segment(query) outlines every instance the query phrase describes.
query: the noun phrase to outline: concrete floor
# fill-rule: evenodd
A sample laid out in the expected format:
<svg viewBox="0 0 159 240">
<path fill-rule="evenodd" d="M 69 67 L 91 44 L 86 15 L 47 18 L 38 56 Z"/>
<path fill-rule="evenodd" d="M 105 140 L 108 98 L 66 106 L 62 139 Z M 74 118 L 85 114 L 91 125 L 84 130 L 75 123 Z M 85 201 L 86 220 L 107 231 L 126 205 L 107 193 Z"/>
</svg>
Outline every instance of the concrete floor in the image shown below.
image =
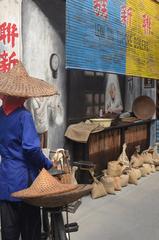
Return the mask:
<svg viewBox="0 0 159 240">
<path fill-rule="evenodd" d="M 74 214 L 69 214 L 69 218 L 70 222 L 76 221 L 79 225 L 79 231 L 71 234 L 71 240 L 159 240 L 159 171 L 146 177 L 140 179 L 137 186 L 135 185 L 130 185 L 130 184 L 119 192 L 116 192 L 116 195 L 108 195 L 105 197 L 93 200 L 89 196 L 82 199 L 82 203 Z"/>
<path fill-rule="evenodd" d="M 93 200 L 89 197 L 83 197 L 82 204 L 74 214 L 70 214 L 70 221 L 77 221 L 79 225 L 79 231 L 71 234 L 71 240 L 115 240 L 159 240 L 159 171 L 146 177 L 140 179 L 138 185 L 128 185 L 127 187 L 123 188 L 121 192 L 116 192 L 116 195 L 108 195 L 105 197 L 99 199 Z"/>
</svg>

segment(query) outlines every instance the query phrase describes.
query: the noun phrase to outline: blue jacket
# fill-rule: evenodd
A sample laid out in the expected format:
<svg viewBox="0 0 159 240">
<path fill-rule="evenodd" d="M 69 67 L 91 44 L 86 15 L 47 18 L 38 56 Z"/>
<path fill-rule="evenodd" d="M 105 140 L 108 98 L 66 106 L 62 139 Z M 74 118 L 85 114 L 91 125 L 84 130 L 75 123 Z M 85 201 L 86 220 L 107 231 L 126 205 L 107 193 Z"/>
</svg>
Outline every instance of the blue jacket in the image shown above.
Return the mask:
<svg viewBox="0 0 159 240">
<path fill-rule="evenodd" d="M 42 152 L 40 146 L 40 140 L 35 128 L 35 126 L 30 112 L 23 107 L 17 109 L 13 112 L 8 115 L 5 115 L 2 108 L 0 108 L 0 200 L 19 201 L 18 199 L 11 197 L 11 193 L 28 187 L 31 177 L 31 182 L 35 179 L 38 174 L 40 169 L 44 168 L 48 169 L 52 167 L 52 163 Z"/>
</svg>

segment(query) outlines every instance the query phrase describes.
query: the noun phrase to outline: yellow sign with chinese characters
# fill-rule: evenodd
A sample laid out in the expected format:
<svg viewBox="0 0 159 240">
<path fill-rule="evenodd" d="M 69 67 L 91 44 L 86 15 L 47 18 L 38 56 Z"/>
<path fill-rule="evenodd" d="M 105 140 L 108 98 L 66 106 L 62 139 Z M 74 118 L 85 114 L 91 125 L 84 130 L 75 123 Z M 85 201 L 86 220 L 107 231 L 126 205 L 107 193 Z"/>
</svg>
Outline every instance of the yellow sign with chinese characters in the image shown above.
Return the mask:
<svg viewBox="0 0 159 240">
<path fill-rule="evenodd" d="M 138 76 L 142 77 L 149 78 L 159 79 L 159 4 L 152 0 L 127 0 L 126 6 L 127 10 L 127 16 L 126 39 L 127 44 L 126 53 L 126 75 Z"/>
</svg>

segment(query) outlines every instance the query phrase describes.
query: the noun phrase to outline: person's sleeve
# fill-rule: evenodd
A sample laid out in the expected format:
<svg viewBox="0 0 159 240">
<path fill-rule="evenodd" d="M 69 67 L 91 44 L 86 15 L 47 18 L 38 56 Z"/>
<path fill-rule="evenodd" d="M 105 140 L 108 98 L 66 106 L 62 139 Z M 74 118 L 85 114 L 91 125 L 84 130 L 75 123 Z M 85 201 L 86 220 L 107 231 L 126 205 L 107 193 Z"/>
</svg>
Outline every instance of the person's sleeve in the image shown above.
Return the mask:
<svg viewBox="0 0 159 240">
<path fill-rule="evenodd" d="M 52 163 L 43 153 L 40 146 L 40 140 L 35 127 L 32 116 L 31 115 L 29 112 L 26 112 L 22 118 L 22 126 L 23 130 L 22 139 L 22 145 L 24 154 L 27 160 L 29 161 L 38 168 L 40 169 L 44 168 L 49 169 L 52 167 Z"/>
</svg>

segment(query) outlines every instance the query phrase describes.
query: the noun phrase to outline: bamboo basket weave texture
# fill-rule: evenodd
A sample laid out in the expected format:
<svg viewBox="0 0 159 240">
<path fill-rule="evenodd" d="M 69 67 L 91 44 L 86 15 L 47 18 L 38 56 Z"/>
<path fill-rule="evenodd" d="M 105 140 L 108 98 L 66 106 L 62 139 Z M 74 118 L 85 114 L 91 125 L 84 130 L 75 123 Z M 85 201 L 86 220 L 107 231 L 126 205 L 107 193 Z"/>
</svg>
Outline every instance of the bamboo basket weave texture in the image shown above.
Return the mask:
<svg viewBox="0 0 159 240">
<path fill-rule="evenodd" d="M 42 168 L 42 170 L 31 186 L 29 188 L 13 193 L 12 194 L 13 197 L 20 198 L 29 203 L 33 205 L 39 206 L 50 207 L 62 206 L 72 202 L 78 199 L 87 194 L 91 191 L 92 187 L 90 185 L 86 185 L 62 184 L 46 170 Z"/>
<path fill-rule="evenodd" d="M 92 188 L 92 185 L 78 185 L 78 187 L 74 190 L 67 192 L 53 195 L 34 198 L 25 198 L 24 201 L 32 205 L 38 206 L 49 207 L 55 207 L 66 206 L 66 205 L 74 202 L 86 195 L 87 195 L 91 192 Z"/>
<path fill-rule="evenodd" d="M 0 94 L 11 96 L 22 97 L 33 97 L 50 96 L 58 93 L 56 89 L 55 86 L 52 85 L 40 79 L 39 79 L 29 76 L 21 61 L 19 61 L 9 72 L 1 74 L 0 77 Z"/>
<path fill-rule="evenodd" d="M 21 197 L 26 198 L 30 198 L 43 196 L 47 196 L 55 194 L 57 194 L 70 191 L 76 188 L 77 188 L 77 186 L 72 184 L 63 184 L 50 174 L 44 169 L 42 169 L 42 170 L 38 176 L 29 188 L 19 191 L 11 195 L 13 195 L 13 196 L 21 198 Z"/>
</svg>

